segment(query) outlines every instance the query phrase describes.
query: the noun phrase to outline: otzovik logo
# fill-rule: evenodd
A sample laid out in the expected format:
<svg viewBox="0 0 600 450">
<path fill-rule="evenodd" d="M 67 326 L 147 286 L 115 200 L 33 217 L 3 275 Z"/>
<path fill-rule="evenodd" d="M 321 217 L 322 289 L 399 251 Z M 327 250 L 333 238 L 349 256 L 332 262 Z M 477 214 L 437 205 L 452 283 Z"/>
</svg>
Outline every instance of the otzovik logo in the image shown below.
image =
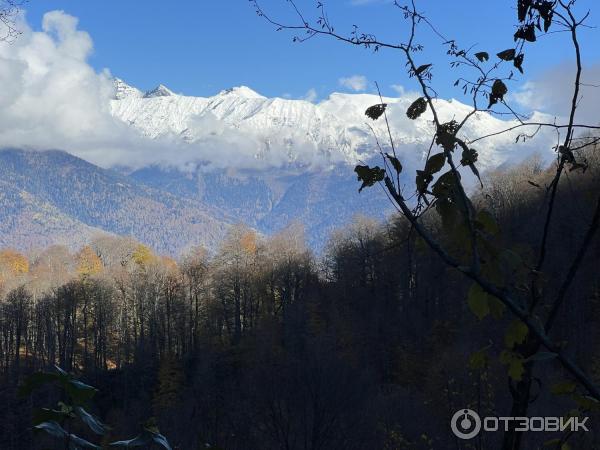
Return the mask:
<svg viewBox="0 0 600 450">
<path fill-rule="evenodd" d="M 569 431 L 573 432 L 584 431 L 589 431 L 586 425 L 588 417 L 570 417 L 566 418 L 562 417 L 498 417 L 490 416 L 482 418 L 475 411 L 468 409 L 461 409 L 454 414 L 451 420 L 451 427 L 454 435 L 461 439 L 468 440 L 473 438 L 478 435 L 481 430 L 490 432 L 515 430 L 521 432 L 538 432 Z"/>
<path fill-rule="evenodd" d="M 475 411 L 468 409 L 464 409 L 456 412 L 452 418 L 451 423 L 451 427 L 454 434 L 461 439 L 469 440 L 478 435 L 481 429 L 481 418 Z"/>
</svg>

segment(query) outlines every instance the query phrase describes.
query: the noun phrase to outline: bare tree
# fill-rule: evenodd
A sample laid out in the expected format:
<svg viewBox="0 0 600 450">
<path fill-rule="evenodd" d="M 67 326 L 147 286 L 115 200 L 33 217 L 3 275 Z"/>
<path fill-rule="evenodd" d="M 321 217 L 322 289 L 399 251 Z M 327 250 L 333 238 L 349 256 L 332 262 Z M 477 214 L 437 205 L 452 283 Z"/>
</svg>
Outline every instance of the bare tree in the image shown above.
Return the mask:
<svg viewBox="0 0 600 450">
<path fill-rule="evenodd" d="M 0 41 L 11 42 L 15 40 L 22 32 L 17 26 L 17 22 L 21 9 L 25 2 L 24 0 L 0 0 Z"/>
</svg>

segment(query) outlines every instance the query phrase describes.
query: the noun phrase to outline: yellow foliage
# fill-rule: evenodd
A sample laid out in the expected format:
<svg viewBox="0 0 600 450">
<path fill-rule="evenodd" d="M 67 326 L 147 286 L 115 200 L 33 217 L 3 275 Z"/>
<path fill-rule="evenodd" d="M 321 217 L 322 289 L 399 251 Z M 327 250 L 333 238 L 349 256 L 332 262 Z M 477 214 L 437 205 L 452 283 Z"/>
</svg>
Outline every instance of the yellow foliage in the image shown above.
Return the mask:
<svg viewBox="0 0 600 450">
<path fill-rule="evenodd" d="M 132 260 L 140 266 L 144 267 L 154 259 L 155 257 L 150 248 L 140 243 L 136 248 L 132 255 Z"/>
<path fill-rule="evenodd" d="M 29 263 L 27 258 L 23 255 L 14 250 L 10 249 L 7 249 L 0 251 L 0 267 L 7 269 L 11 272 L 12 275 L 17 275 L 27 273 L 29 272 Z"/>
<path fill-rule="evenodd" d="M 96 274 L 102 271 L 104 267 L 102 262 L 98 255 L 96 254 L 90 246 L 84 246 L 81 250 L 76 256 L 77 264 L 77 273 L 82 276 L 91 276 Z"/>
<path fill-rule="evenodd" d="M 247 253 L 251 254 L 256 252 L 257 243 L 256 242 L 256 234 L 252 231 L 248 231 L 241 236 L 240 241 L 241 248 Z"/>
</svg>

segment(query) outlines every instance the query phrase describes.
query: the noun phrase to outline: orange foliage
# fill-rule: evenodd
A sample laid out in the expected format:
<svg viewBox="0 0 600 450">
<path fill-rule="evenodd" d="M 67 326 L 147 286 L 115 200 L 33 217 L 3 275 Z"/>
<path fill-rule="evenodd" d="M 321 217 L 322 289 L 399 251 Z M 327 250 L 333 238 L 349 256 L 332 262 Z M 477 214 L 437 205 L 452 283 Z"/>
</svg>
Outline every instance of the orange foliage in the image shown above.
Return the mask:
<svg viewBox="0 0 600 450">
<path fill-rule="evenodd" d="M 162 264 L 166 267 L 167 271 L 173 273 L 177 271 L 178 266 L 176 262 L 173 258 L 166 256 L 162 256 L 161 259 Z"/>
<path fill-rule="evenodd" d="M 251 254 L 256 252 L 257 245 L 256 238 L 256 233 L 252 231 L 248 231 L 243 234 L 240 239 L 240 244 L 242 249 L 247 253 Z"/>
</svg>

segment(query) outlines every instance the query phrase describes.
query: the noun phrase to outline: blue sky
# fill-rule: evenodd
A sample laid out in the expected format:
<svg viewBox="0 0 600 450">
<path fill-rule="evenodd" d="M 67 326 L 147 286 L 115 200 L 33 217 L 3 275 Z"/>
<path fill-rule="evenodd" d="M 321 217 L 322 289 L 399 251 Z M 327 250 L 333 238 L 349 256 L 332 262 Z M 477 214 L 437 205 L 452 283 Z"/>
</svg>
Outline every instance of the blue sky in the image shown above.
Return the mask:
<svg viewBox="0 0 600 450">
<path fill-rule="evenodd" d="M 136 1 L 110 0 L 31 0 L 27 6 L 27 20 L 34 29 L 40 29 L 42 15 L 48 11 L 58 9 L 79 18 L 79 28 L 90 33 L 95 45 L 90 64 L 98 70 L 108 67 L 113 74 L 142 89 L 149 89 L 161 82 L 180 94 L 208 96 L 230 86 L 247 85 L 267 96 L 289 96 L 300 99 L 313 89 L 319 99 L 334 91 L 351 91 L 340 84 L 340 79 L 357 75 L 365 76 L 369 91 L 373 81 L 378 81 L 385 94 L 393 94 L 392 85 L 401 85 L 409 90 L 414 88 L 413 81 L 406 78 L 402 56 L 391 51 L 382 51 L 376 54 L 325 38 L 316 38 L 304 43 L 291 43 L 292 34 L 274 31 L 273 27 L 257 16 L 247 0 L 208 1 L 204 0 Z M 466 46 L 476 44 L 478 49 L 495 53 L 511 46 L 516 14 L 513 0 L 476 1 L 472 0 L 450 1 L 422 0 L 419 6 L 444 35 L 454 38 Z M 402 41 L 406 35 L 406 24 L 399 10 L 386 0 L 336 0 L 327 2 L 330 17 L 338 31 L 350 31 L 352 23 L 389 41 Z M 559 64 L 572 59 L 572 52 L 565 33 L 544 36 L 527 53 L 525 62 L 526 78 L 535 78 Z M 448 61 L 437 39 L 424 29 L 419 39 L 426 47 L 426 52 L 420 56 L 422 63 L 433 62 L 440 96 L 460 98 L 459 89 L 451 87 L 456 75 L 447 70 Z M 596 45 L 598 30 L 583 30 L 584 59 L 591 64 L 600 60 L 600 46 Z M 286 0 L 263 0 L 262 6 L 276 17 L 292 18 Z M 297 0 L 298 5 L 309 15 L 315 11 L 314 1 Z M 579 11 L 592 6 L 593 1 L 580 0 Z M 598 24 L 598 16 L 592 15 L 589 22 L 593 25 Z"/>
<path fill-rule="evenodd" d="M 289 95 L 297 99 L 313 88 L 320 98 L 333 91 L 349 90 L 340 85 L 340 78 L 360 75 L 367 78 L 370 90 L 373 81 L 378 81 L 386 93 L 393 93 L 390 85 L 402 85 L 410 89 L 413 83 L 407 79 L 401 56 L 391 51 L 383 51 L 377 54 L 325 38 L 318 38 L 299 44 L 291 42 L 292 34 L 277 31 L 258 17 L 247 0 L 202 1 L 194 0 L 97 1 L 65 0 L 31 0 L 27 6 L 28 23 L 35 29 L 39 29 L 42 15 L 49 10 L 60 9 L 80 19 L 79 28 L 88 32 L 94 41 L 94 52 L 89 62 L 97 69 L 109 68 L 113 74 L 143 89 L 149 89 L 161 82 L 175 91 L 191 95 L 211 95 L 230 86 L 247 85 L 267 96 Z M 478 1 L 464 0 L 458 1 L 421 1 L 422 8 L 444 35 L 455 38 L 467 46 L 477 44 L 477 48 L 494 53 L 511 46 L 516 16 L 513 0 Z M 386 0 L 336 0 L 327 2 L 330 17 L 340 31 L 349 30 L 353 23 L 383 39 L 398 41 L 406 35 L 406 24 L 399 10 Z M 551 66 L 571 59 L 572 52 L 563 33 L 543 37 L 528 53 L 525 64 L 527 77 L 536 77 Z M 423 29 L 420 41 L 426 45 L 427 52 L 421 56 L 424 62 L 434 62 L 441 96 L 459 97 L 458 89 L 452 88 L 453 74 L 446 70 L 447 60 L 438 44 L 439 40 Z M 600 61 L 600 47 L 593 44 L 598 30 L 584 31 L 584 56 L 587 61 Z M 279 18 L 291 18 L 287 2 L 283 0 L 263 0 L 262 6 Z M 298 4 L 310 15 L 314 10 L 315 1 L 298 0 Z M 585 1 L 581 0 L 581 10 L 585 9 Z"/>
</svg>

